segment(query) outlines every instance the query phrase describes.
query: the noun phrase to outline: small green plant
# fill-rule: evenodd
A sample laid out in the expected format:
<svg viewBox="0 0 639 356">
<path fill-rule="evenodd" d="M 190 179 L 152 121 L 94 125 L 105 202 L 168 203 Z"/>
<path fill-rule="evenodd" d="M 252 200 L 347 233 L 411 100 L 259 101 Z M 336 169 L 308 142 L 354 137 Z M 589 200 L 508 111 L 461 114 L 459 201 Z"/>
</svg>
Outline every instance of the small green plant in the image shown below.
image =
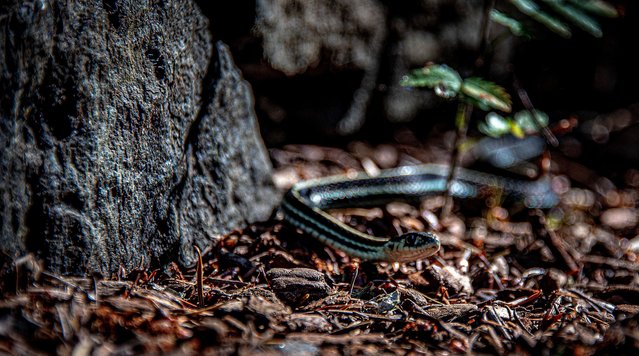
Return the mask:
<svg viewBox="0 0 639 356">
<path fill-rule="evenodd" d="M 437 96 L 450 100 L 455 99 L 459 102 L 455 122 L 457 133 L 453 146 L 453 150 L 447 182 L 447 190 L 450 189 L 455 168 L 459 159 L 459 146 L 465 139 L 471 113 L 474 107 L 489 112 L 485 121 L 479 123 L 479 130 L 487 135 L 497 137 L 509 134 L 522 138 L 527 134 L 537 133 L 548 124 L 548 115 L 536 110 L 526 110 L 518 112 L 512 118 L 498 114 L 492 110 L 497 110 L 508 115 L 512 110 L 512 102 L 510 94 L 504 88 L 493 82 L 478 77 L 462 78 L 457 71 L 445 65 L 430 64 L 414 71 L 402 78 L 401 85 L 409 87 L 425 87 L 433 90 Z M 450 205 L 444 209 L 443 216 L 447 215 Z"/>
<path fill-rule="evenodd" d="M 610 4 L 601 0 L 543 0 L 538 2 L 531 0 L 508 0 L 518 11 L 562 37 L 567 38 L 572 36 L 571 26 L 562 20 L 562 19 L 595 37 L 601 37 L 603 33 L 599 23 L 593 16 L 615 18 L 619 16 L 618 11 Z M 497 9 L 493 8 L 490 12 L 490 19 L 494 22 L 507 27 L 511 33 L 517 36 L 531 37 L 531 29 L 520 20 Z"/>
<path fill-rule="evenodd" d="M 447 181 L 447 191 L 450 190 L 454 173 L 459 157 L 459 148 L 465 139 L 470 117 L 474 107 L 489 112 L 484 120 L 478 124 L 479 130 L 485 135 L 499 137 L 508 134 L 521 138 L 528 134 L 542 133 L 551 144 L 556 145 L 557 141 L 548 128 L 548 115 L 534 108 L 525 91 L 516 85 L 518 95 L 525 109 L 510 116 L 512 109 L 512 100 L 506 89 L 491 81 L 477 77 L 462 78 L 457 71 L 443 64 L 429 64 L 424 67 L 413 71 L 402 79 L 401 85 L 408 87 L 423 87 L 431 89 L 439 96 L 446 99 L 459 101 L 455 122 L 457 133 L 454 140 L 449 174 Z M 613 18 L 619 15 L 614 7 L 602 0 L 542 0 L 538 2 L 531 0 L 506 0 L 499 4 L 507 3 L 513 6 L 521 13 L 539 23 L 564 38 L 569 38 L 572 34 L 570 26 L 563 22 L 557 15 L 595 37 L 602 37 L 601 25 L 591 16 L 599 16 Z M 507 28 L 516 36 L 533 37 L 531 28 L 518 19 L 497 9 L 495 0 L 487 0 L 486 15 L 490 20 Z M 481 36 L 480 52 L 485 51 L 488 36 Z M 442 215 L 446 217 L 451 207 L 450 203 L 444 207 Z M 482 33 L 486 34 L 489 21 L 483 21 Z M 479 58 L 484 57 L 484 53 L 479 53 Z"/>
</svg>

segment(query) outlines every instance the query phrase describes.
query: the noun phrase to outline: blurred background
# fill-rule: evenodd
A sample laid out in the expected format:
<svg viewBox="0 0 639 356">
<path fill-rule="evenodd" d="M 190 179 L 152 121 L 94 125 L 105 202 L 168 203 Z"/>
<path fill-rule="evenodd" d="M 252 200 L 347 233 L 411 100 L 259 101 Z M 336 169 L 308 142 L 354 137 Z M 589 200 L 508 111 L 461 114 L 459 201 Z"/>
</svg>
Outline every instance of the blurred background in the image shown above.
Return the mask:
<svg viewBox="0 0 639 356">
<path fill-rule="evenodd" d="M 578 126 L 560 136 L 560 151 L 570 159 L 586 162 L 599 170 L 639 167 L 639 75 L 636 37 L 639 33 L 638 3 L 633 1 L 609 1 L 622 15 L 617 19 L 597 18 L 604 33 L 599 39 L 574 27 L 570 39 L 563 38 L 539 25 L 531 22 L 532 38 L 514 37 L 503 27 L 494 23 L 489 24 L 488 45 L 479 63 L 481 31 L 486 3 L 482 1 L 414 0 L 403 1 L 363 0 L 303 1 L 299 0 L 259 0 L 249 1 L 199 2 L 209 19 L 213 35 L 230 46 L 236 63 L 252 86 L 261 133 L 268 148 L 297 143 L 343 146 L 357 139 L 373 144 L 394 142 L 407 130 L 424 142 L 454 129 L 453 120 L 456 104 L 437 97 L 430 91 L 403 88 L 399 84 L 401 78 L 411 70 L 429 62 L 444 63 L 456 69 L 463 76 L 478 75 L 498 83 L 514 93 L 513 82 L 516 77 L 537 108 L 549 114 L 551 125 L 570 118 Z M 499 1 L 495 3 L 507 13 L 518 14 L 507 1 Z M 513 96 L 514 110 L 522 109 L 521 103 Z M 476 123 L 471 123 L 470 136 L 476 135 Z M 476 119 L 486 114 L 475 110 Z"/>
</svg>

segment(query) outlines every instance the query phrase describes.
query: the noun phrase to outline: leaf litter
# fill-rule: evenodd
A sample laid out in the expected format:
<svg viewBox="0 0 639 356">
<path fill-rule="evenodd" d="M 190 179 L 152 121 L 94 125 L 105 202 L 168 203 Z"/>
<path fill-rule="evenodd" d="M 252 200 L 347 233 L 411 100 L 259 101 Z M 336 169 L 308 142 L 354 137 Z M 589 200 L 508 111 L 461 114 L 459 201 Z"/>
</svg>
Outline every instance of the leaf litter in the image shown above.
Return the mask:
<svg viewBox="0 0 639 356">
<path fill-rule="evenodd" d="M 639 345 L 639 281 L 637 207 L 639 192 L 636 184 L 601 186 L 601 177 L 581 166 L 561 171 L 561 162 L 552 166 L 562 193 L 560 206 L 544 212 L 502 208 L 498 196 L 487 202 L 457 201 L 453 212 L 441 221 L 438 217 L 445 201 L 440 197 L 428 197 L 418 206 L 396 203 L 370 209 L 344 209 L 332 212 L 339 219 L 363 231 L 388 237 L 414 229 L 435 229 L 442 239 L 442 250 L 428 260 L 402 264 L 361 262 L 322 244 L 283 223 L 281 216 L 229 233 L 201 251 L 196 266 L 181 269 L 175 262 L 163 269 L 123 271 L 112 278 L 58 276 L 45 271 L 31 255 L 17 261 L 15 286 L 4 286 L 0 309 L 0 351 L 12 354 L 119 354 L 164 353 L 262 354 L 379 353 L 463 352 L 536 354 L 545 350 L 580 354 L 636 352 Z M 299 180 L 361 170 L 372 171 L 407 164 L 433 161 L 446 155 L 431 148 L 397 145 L 371 146 L 358 141 L 345 150 L 297 144 L 270 151 L 276 168 L 275 182 L 283 191 Z M 639 172 L 630 170 L 628 182 L 638 182 Z"/>
</svg>

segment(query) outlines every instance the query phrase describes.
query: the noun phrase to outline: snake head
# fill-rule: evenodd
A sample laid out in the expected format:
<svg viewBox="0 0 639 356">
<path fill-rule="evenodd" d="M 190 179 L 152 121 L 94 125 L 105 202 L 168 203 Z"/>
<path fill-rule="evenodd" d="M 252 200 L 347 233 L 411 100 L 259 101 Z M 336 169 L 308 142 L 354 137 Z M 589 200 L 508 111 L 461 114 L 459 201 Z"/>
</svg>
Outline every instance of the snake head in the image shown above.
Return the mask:
<svg viewBox="0 0 639 356">
<path fill-rule="evenodd" d="M 408 262 L 426 258 L 436 253 L 440 247 L 440 242 L 437 236 L 429 232 L 410 232 L 391 238 L 387 243 L 385 247 L 387 260 L 399 262 Z"/>
</svg>

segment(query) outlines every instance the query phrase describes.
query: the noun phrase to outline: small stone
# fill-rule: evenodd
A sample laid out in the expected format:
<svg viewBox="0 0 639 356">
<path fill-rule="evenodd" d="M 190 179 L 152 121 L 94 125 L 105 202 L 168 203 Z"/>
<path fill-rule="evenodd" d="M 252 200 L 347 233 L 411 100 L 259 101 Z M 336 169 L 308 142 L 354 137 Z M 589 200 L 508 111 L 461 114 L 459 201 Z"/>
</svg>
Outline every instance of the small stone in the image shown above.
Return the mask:
<svg viewBox="0 0 639 356">
<path fill-rule="evenodd" d="M 448 320 L 465 316 L 478 310 L 477 306 L 473 304 L 454 304 L 450 305 L 444 305 L 434 306 L 429 308 L 425 308 L 424 311 L 430 316 L 436 319 L 441 320 Z"/>
<path fill-rule="evenodd" d="M 313 281 L 320 281 L 325 282 L 325 276 L 320 272 L 316 270 L 305 268 L 293 268 L 289 269 L 285 268 L 273 268 L 267 272 L 267 277 L 270 279 L 275 279 L 283 277 L 290 277 L 301 278 Z"/>
<path fill-rule="evenodd" d="M 245 304 L 246 309 L 256 315 L 263 317 L 276 324 L 284 320 L 291 314 L 291 310 L 279 301 L 275 302 L 272 302 L 258 295 L 250 296 Z"/>
<path fill-rule="evenodd" d="M 375 149 L 373 157 L 379 166 L 385 169 L 391 168 L 397 166 L 398 157 L 398 153 L 397 148 L 391 145 L 383 144 Z"/>
<path fill-rule="evenodd" d="M 501 256 L 497 256 L 494 260 L 490 267 L 490 268 L 492 272 L 496 272 L 500 277 L 507 277 L 510 273 L 509 266 L 508 262 L 505 257 Z"/>
<path fill-rule="evenodd" d="M 620 305 L 616 305 L 615 313 L 618 317 L 622 315 L 627 317 L 639 314 L 639 305 L 629 304 L 618 304 Z"/>
<path fill-rule="evenodd" d="M 244 303 L 240 300 L 232 300 L 225 303 L 218 308 L 219 312 L 223 313 L 224 314 L 236 314 L 242 312 L 244 308 Z"/>
<path fill-rule="evenodd" d="M 466 229 L 464 222 L 458 217 L 454 216 L 450 216 L 441 221 L 441 222 L 453 236 L 460 238 L 464 236 Z"/>
<path fill-rule="evenodd" d="M 639 219 L 637 210 L 633 208 L 613 208 L 607 210 L 603 212 L 600 218 L 602 224 L 606 225 L 615 229 L 631 228 L 637 225 Z"/>
<path fill-rule="evenodd" d="M 583 223 L 577 223 L 572 226 L 571 230 L 574 237 L 580 239 L 584 239 L 590 235 L 591 233 L 591 228 L 589 224 Z"/>
<path fill-rule="evenodd" d="M 323 317 L 319 315 L 301 314 L 292 314 L 287 322 L 288 326 L 294 331 L 303 332 L 324 333 L 332 331 L 332 325 Z"/>
<path fill-rule="evenodd" d="M 437 231 L 441 230 L 441 226 L 439 222 L 439 219 L 436 214 L 435 215 L 432 211 L 426 210 L 422 210 L 421 215 L 421 216 L 428 224 L 431 228 Z"/>
<path fill-rule="evenodd" d="M 568 278 L 565 273 L 557 269 L 551 268 L 544 274 L 539 283 L 541 288 L 545 294 L 549 295 L 553 292 L 562 288 L 567 284 Z"/>
<path fill-rule="evenodd" d="M 386 208 L 389 214 L 395 217 L 412 216 L 417 216 L 418 214 L 416 209 L 412 206 L 408 204 L 400 202 L 394 202 L 387 204 Z"/>
<path fill-rule="evenodd" d="M 312 301 L 323 298 L 329 295 L 331 288 L 328 284 L 323 274 L 315 270 L 304 268 L 295 268 L 291 269 L 277 268 L 267 271 L 267 277 L 269 278 L 271 287 L 279 299 L 290 305 L 296 305 Z"/>
<path fill-rule="evenodd" d="M 280 170 L 273 173 L 273 181 L 276 187 L 281 190 L 285 190 L 290 188 L 296 183 L 300 180 L 299 174 L 297 172 L 293 167 L 289 167 Z"/>
<path fill-rule="evenodd" d="M 424 277 L 430 282 L 444 287 L 448 289 L 450 294 L 456 294 L 461 292 L 471 295 L 473 291 L 469 277 L 459 272 L 458 270 L 451 266 L 440 267 L 438 266 L 432 265 L 424 271 Z"/>
<path fill-rule="evenodd" d="M 512 309 L 503 306 L 497 305 L 491 305 L 483 308 L 483 312 L 488 314 L 493 313 L 498 317 L 504 320 L 511 320 L 515 317 L 514 316 Z"/>
<path fill-rule="evenodd" d="M 380 173 L 380 169 L 376 164 L 374 161 L 367 157 L 366 157 L 361 160 L 361 164 L 364 170 L 369 176 L 374 177 L 379 175 Z"/>
<path fill-rule="evenodd" d="M 638 252 L 639 252 L 639 235 L 636 236 L 629 241 L 628 242 L 626 246 L 627 251 Z"/>
<path fill-rule="evenodd" d="M 581 189 L 577 188 L 569 189 L 565 194 L 562 195 L 562 201 L 567 205 L 583 209 L 587 209 L 593 206 L 596 200 L 594 193 L 588 190 Z"/>
<path fill-rule="evenodd" d="M 405 227 L 406 226 L 409 230 L 410 231 L 424 231 L 425 229 L 424 224 L 419 220 L 412 217 L 402 217 L 401 221 Z"/>
<path fill-rule="evenodd" d="M 429 298 L 422 293 L 414 289 L 408 288 L 403 288 L 401 286 L 398 290 L 404 300 L 410 300 L 419 306 L 424 307 L 429 305 L 433 302 Z M 421 278 L 423 277 L 418 277 Z"/>
<path fill-rule="evenodd" d="M 401 301 L 401 297 L 399 292 L 396 290 L 392 292 L 387 294 L 382 294 L 373 299 L 372 302 L 376 304 L 377 308 L 376 312 L 383 314 L 393 310 L 397 308 Z"/>
</svg>

